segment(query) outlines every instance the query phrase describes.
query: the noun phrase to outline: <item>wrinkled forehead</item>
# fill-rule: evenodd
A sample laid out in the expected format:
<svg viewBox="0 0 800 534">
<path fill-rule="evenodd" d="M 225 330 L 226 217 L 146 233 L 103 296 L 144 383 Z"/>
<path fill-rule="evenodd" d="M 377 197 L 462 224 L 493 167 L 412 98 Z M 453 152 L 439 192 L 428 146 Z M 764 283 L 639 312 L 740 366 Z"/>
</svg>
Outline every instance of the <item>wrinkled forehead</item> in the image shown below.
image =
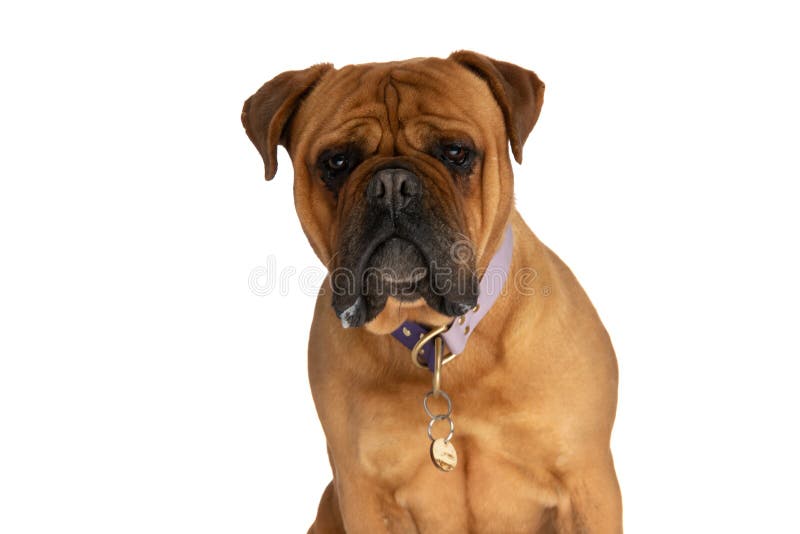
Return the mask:
<svg viewBox="0 0 800 534">
<path fill-rule="evenodd" d="M 502 127 L 502 114 L 485 82 L 462 66 L 454 62 L 435 58 L 427 58 L 400 62 L 348 66 L 326 75 L 305 100 L 293 122 L 292 132 L 293 142 L 306 145 L 311 152 L 349 139 L 367 143 L 373 149 L 387 141 L 387 135 L 394 143 L 399 140 L 419 148 L 432 136 L 457 138 L 466 136 L 476 141 L 480 139 L 488 125 Z"/>
</svg>

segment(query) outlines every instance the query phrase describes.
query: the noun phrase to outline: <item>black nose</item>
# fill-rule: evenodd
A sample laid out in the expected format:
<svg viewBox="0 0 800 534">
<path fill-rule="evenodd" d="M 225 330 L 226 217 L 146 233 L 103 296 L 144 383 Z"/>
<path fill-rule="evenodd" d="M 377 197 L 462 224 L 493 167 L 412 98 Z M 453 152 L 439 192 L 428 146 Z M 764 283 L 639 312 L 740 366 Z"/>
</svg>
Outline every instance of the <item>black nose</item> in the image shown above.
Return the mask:
<svg viewBox="0 0 800 534">
<path fill-rule="evenodd" d="M 406 169 L 398 168 L 388 168 L 376 172 L 371 179 L 367 189 L 367 195 L 370 202 L 388 209 L 394 212 L 405 209 L 413 200 L 419 198 L 421 191 L 419 179 L 416 175 Z"/>
</svg>

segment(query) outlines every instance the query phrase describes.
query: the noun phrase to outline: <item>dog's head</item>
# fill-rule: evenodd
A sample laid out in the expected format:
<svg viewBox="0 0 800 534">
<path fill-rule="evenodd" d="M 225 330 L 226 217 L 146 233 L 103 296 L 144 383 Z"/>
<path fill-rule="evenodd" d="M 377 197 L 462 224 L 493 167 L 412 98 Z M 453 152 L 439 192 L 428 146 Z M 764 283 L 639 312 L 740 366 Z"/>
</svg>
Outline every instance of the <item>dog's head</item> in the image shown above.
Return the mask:
<svg viewBox="0 0 800 534">
<path fill-rule="evenodd" d="M 247 133 L 264 160 L 267 181 L 273 178 L 277 169 L 277 145 L 284 145 L 292 159 L 295 174 L 294 191 L 296 209 L 308 241 L 330 272 L 334 309 L 344 326 L 378 325 L 388 302 L 399 302 L 431 324 L 443 323 L 475 306 L 478 292 L 477 268 L 485 265 L 503 235 L 513 204 L 513 184 L 508 144 L 516 160 L 521 163 L 522 148 L 539 115 L 545 87 L 533 72 L 468 51 L 453 53 L 448 59 L 428 58 L 388 63 L 353 65 L 336 70 L 329 63 L 282 73 L 267 83 L 245 102 L 241 118 Z M 375 330 L 386 331 L 397 326 L 397 315 Z"/>
</svg>

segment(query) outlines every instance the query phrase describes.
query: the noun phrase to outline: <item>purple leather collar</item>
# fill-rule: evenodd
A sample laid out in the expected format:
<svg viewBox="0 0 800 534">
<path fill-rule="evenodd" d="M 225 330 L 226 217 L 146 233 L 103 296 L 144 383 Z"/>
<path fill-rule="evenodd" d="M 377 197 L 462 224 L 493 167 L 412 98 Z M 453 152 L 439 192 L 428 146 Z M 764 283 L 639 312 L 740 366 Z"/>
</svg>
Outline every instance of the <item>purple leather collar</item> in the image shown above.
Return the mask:
<svg viewBox="0 0 800 534">
<path fill-rule="evenodd" d="M 510 268 L 513 248 L 513 234 L 510 224 L 506 229 L 502 244 L 491 260 L 479 283 L 479 294 L 476 306 L 464 315 L 457 318 L 453 321 L 449 329 L 441 334 L 447 348 L 454 354 L 458 354 L 463 351 L 470 336 L 480 321 L 487 313 L 502 292 L 506 282 Z M 405 321 L 399 328 L 392 332 L 392 336 L 409 349 L 413 349 L 419 339 L 431 330 L 411 321 Z M 422 349 L 421 355 L 425 358 L 428 369 L 433 373 L 434 367 L 434 341 L 430 340 Z"/>
</svg>

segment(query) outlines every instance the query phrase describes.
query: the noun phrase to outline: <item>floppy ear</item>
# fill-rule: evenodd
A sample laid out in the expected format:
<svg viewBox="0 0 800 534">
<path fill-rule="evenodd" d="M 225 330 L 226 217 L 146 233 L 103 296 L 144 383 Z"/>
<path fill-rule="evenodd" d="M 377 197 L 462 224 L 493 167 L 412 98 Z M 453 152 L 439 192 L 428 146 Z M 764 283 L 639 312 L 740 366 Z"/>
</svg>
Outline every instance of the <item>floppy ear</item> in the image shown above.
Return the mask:
<svg viewBox="0 0 800 534">
<path fill-rule="evenodd" d="M 458 62 L 486 81 L 500 106 L 504 116 L 507 133 L 515 160 L 522 163 L 522 147 L 538 119 L 543 102 L 544 86 L 535 73 L 510 63 L 495 60 L 472 51 L 456 51 L 448 59 Z"/>
<path fill-rule="evenodd" d="M 248 136 L 258 150 L 264 160 L 266 180 L 271 180 L 277 172 L 277 148 L 279 144 L 286 147 L 288 140 L 288 128 L 291 118 L 303 99 L 326 72 L 333 68 L 331 64 L 317 64 L 305 70 L 284 72 L 263 85 L 257 92 L 245 101 L 241 116 L 241 120 Z"/>
</svg>

